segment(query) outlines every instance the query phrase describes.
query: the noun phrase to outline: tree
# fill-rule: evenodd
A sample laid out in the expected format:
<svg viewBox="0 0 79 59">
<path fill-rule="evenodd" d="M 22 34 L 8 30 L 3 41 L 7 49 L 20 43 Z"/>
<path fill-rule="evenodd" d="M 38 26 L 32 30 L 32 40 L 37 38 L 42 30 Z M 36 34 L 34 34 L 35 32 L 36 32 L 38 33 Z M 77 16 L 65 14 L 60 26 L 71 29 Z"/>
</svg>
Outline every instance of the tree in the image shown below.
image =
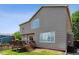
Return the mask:
<svg viewBox="0 0 79 59">
<path fill-rule="evenodd" d="M 15 39 L 21 40 L 21 33 L 20 32 L 16 32 L 13 34 L 15 37 Z"/>
<path fill-rule="evenodd" d="M 72 18 L 73 30 L 75 40 L 79 40 L 79 11 L 77 11 L 72 14 Z"/>
</svg>

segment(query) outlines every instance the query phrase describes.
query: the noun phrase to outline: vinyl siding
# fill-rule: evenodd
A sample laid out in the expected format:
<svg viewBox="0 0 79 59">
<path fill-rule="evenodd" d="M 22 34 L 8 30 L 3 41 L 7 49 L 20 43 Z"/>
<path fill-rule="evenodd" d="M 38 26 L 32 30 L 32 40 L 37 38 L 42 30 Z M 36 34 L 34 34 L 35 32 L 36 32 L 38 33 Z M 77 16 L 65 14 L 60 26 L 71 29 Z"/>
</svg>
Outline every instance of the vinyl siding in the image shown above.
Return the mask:
<svg viewBox="0 0 79 59">
<path fill-rule="evenodd" d="M 68 29 L 67 28 L 71 29 L 70 28 L 69 26 L 68 28 L 67 21 L 68 19 L 69 21 L 67 11 L 66 12 L 66 7 L 50 7 L 46 8 L 42 8 L 35 17 L 33 17 L 32 21 L 23 25 L 22 24 L 20 28 L 23 27 L 24 27 L 24 32 L 21 32 L 22 34 L 35 33 L 34 38 L 34 39 L 36 42 L 38 47 L 50 48 L 53 49 L 66 50 L 66 38 L 67 40 L 66 36 Z M 45 32 L 52 32 L 55 31 L 55 43 L 49 43 L 51 44 L 47 43 L 39 43 L 39 37 L 40 33 Z M 40 20 L 40 28 L 36 29 L 32 29 L 31 26 L 31 22 L 36 19 L 39 18 Z"/>
</svg>

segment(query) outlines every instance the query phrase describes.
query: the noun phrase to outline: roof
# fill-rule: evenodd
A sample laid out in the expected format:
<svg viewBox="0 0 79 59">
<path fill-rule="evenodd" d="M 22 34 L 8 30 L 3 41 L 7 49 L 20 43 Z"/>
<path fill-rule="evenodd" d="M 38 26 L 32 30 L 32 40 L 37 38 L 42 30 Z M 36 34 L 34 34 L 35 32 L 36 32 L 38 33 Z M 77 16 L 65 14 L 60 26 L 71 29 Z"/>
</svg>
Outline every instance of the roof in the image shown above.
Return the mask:
<svg viewBox="0 0 79 59">
<path fill-rule="evenodd" d="M 0 33 L 0 35 L 9 36 L 14 36 L 12 34 L 6 33 Z"/>
<path fill-rule="evenodd" d="M 47 5 L 41 6 L 37 12 L 29 19 L 30 20 L 19 25 L 20 26 L 24 24 L 29 23 L 33 18 L 33 17 L 37 15 L 39 11 L 43 8 L 54 7 L 68 7 L 68 5 L 62 5 L 64 4 L 58 5 L 59 4 L 55 5 L 53 4 L 49 4 Z"/>
</svg>

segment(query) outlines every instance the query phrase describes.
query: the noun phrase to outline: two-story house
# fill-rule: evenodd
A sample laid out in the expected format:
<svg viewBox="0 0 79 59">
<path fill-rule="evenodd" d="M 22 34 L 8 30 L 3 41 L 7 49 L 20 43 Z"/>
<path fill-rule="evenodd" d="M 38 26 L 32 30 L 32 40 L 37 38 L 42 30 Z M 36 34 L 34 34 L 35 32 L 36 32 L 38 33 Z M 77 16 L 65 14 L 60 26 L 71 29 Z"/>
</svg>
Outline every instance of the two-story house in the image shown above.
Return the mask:
<svg viewBox="0 0 79 59">
<path fill-rule="evenodd" d="M 29 21 L 24 23 L 20 24 L 20 29 L 22 36 L 22 40 L 26 41 L 26 42 L 32 38 L 33 38 L 33 39 L 36 43 L 36 45 L 37 47 L 46 48 L 60 50 L 66 51 L 67 47 L 67 42 L 68 40 L 67 35 L 68 33 L 72 33 L 72 27 L 69 11 L 68 6 L 64 5 L 58 6 L 60 5 L 56 6 L 58 5 L 54 6 L 56 5 L 52 6 L 51 6 L 47 5 L 49 6 L 42 6 L 33 16 Z"/>
</svg>

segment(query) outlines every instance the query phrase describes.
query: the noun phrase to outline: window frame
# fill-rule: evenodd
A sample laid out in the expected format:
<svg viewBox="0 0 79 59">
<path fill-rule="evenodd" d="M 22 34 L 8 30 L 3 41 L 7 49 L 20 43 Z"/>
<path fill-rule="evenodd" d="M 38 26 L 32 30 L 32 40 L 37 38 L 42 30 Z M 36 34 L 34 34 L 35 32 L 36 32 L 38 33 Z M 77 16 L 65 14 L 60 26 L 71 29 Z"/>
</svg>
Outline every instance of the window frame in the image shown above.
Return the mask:
<svg viewBox="0 0 79 59">
<path fill-rule="evenodd" d="M 45 33 L 40 33 L 39 38 L 39 42 L 42 43 L 55 43 L 55 32 L 44 32 Z M 48 33 L 52 34 L 51 35 L 50 34 L 51 38 L 49 41 L 46 39 L 44 38 L 47 38 L 44 36 L 48 35 Z M 52 39 L 53 37 L 53 41 Z M 43 38 L 43 39 L 42 40 L 42 38 Z M 44 39 L 45 39 L 45 40 L 44 40 Z"/>
<path fill-rule="evenodd" d="M 36 29 L 40 27 L 40 22 L 39 18 L 36 19 L 31 22 L 31 27 L 32 29 Z"/>
</svg>

